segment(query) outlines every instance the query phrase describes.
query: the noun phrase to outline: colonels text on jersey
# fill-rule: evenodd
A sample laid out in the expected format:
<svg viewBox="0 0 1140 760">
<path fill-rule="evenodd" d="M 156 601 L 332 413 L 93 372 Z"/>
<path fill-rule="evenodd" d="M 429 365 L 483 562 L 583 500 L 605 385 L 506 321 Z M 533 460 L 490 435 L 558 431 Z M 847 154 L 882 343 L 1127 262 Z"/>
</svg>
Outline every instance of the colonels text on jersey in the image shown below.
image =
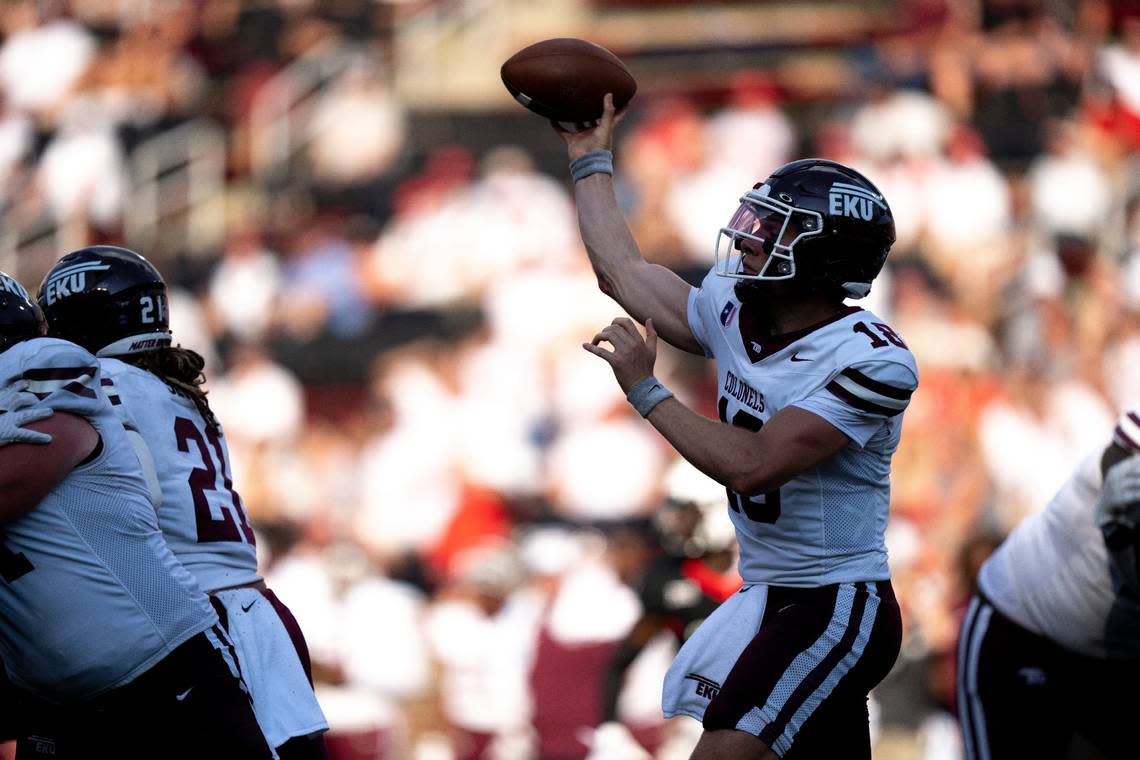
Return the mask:
<svg viewBox="0 0 1140 760">
<path fill-rule="evenodd" d="M 715 357 L 718 369 L 718 411 L 721 421 L 755 431 L 783 407 L 796 406 L 821 416 L 849 437 L 851 444 L 832 457 L 792 479 L 777 490 L 764 494 L 727 494 L 740 548 L 740 573 L 745 582 L 799 587 L 890 578 L 883 538 L 888 516 L 890 459 L 899 442 L 903 413 L 919 380 L 915 360 L 902 338 L 874 313 L 851 306 L 829 321 L 786 335 L 761 337 L 749 308 L 736 298 L 733 281 L 710 272 L 700 288 L 690 292 L 689 325 L 708 356 Z"/>
</svg>

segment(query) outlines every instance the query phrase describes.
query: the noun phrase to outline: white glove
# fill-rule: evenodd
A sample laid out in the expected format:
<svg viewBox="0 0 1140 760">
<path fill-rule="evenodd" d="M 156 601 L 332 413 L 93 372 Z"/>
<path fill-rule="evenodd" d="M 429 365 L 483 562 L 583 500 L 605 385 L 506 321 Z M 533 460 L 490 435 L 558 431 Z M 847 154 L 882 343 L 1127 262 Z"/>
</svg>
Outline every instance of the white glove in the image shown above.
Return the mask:
<svg viewBox="0 0 1140 760">
<path fill-rule="evenodd" d="M 1140 520 L 1140 455 L 1131 455 L 1110 467 L 1105 475 L 1102 493 L 1097 511 L 1097 521 L 1100 526 L 1118 525 L 1132 530 Z"/>
<path fill-rule="evenodd" d="M 580 736 L 585 744 L 589 745 L 589 753 L 584 760 L 652 760 L 652 756 L 640 745 L 626 726 L 620 722 L 610 721 L 601 724 L 593 730 L 583 729 Z"/>
<path fill-rule="evenodd" d="M 46 406 L 35 407 L 39 400 L 34 394 L 26 392 L 26 383 L 18 383 L 7 388 L 0 404 L 0 446 L 12 443 L 45 444 L 51 443 L 52 438 L 49 434 L 24 428 L 26 424 L 51 417 L 54 413 L 52 409 Z"/>
</svg>

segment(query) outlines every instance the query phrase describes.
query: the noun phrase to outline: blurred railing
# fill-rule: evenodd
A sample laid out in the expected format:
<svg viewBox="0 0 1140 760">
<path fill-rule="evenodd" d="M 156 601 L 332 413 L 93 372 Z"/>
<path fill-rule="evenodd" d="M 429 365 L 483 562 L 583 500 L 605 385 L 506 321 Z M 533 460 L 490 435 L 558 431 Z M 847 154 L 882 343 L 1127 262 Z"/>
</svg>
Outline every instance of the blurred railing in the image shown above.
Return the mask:
<svg viewBox="0 0 1140 760">
<path fill-rule="evenodd" d="M 124 235 L 127 245 L 138 249 L 203 254 L 216 249 L 225 233 L 224 199 L 226 156 L 226 136 L 222 127 L 206 119 L 196 119 L 153 137 L 136 148 L 128 158 L 129 200 L 124 209 Z"/>
<path fill-rule="evenodd" d="M 88 230 L 85 221 L 78 217 L 63 222 L 44 212 L 31 219 L 23 221 L 17 220 L 13 214 L 0 215 L 0 269 L 32 288 L 36 284 L 26 279 L 49 266 L 64 252 L 80 247 L 86 243 Z"/>
<path fill-rule="evenodd" d="M 270 186 L 284 179 L 289 171 L 293 158 L 309 139 L 309 127 L 319 94 L 354 65 L 364 65 L 363 52 L 343 42 L 325 44 L 295 60 L 261 87 L 251 105 L 250 118 L 250 150 L 251 172 L 254 178 L 265 186 Z"/>
</svg>

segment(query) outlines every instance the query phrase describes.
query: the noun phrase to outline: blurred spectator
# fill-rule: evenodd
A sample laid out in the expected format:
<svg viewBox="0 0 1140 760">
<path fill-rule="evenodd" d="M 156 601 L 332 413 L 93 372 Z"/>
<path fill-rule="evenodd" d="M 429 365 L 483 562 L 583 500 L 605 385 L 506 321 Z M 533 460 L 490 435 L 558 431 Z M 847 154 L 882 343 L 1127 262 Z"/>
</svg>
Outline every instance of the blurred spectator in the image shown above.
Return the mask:
<svg viewBox="0 0 1140 760">
<path fill-rule="evenodd" d="M 945 159 L 932 165 L 925 176 L 924 213 L 929 254 L 938 272 L 949 281 L 960 297 L 967 298 L 976 281 L 989 279 L 1003 265 L 1009 255 L 1007 235 L 1010 228 L 1010 198 L 1006 180 L 986 155 L 983 143 L 974 131 L 962 124 L 951 131 L 946 144 Z"/>
<path fill-rule="evenodd" d="M 1140 13 L 1124 17 L 1121 21 L 1121 34 L 1119 40 L 1102 48 L 1099 54 L 1098 69 L 1109 85 L 1113 97 L 1114 125 L 1119 136 L 1127 140 L 1132 148 L 1140 147 Z"/>
<path fill-rule="evenodd" d="M 972 119 L 991 153 L 1011 162 L 1023 163 L 1039 153 L 1042 147 L 1040 126 L 1047 118 L 1065 115 L 1076 103 L 1079 85 L 1090 65 L 1090 56 L 1051 14 L 1046 12 L 1044 3 L 990 2 L 982 4 L 982 33 L 959 52 L 970 59 L 962 63 L 970 68 L 972 76 Z"/>
<path fill-rule="evenodd" d="M 33 144 L 33 127 L 31 119 L 13 108 L 0 89 L 0 194 L 6 198 L 10 195 L 9 180 L 18 165 L 28 156 Z"/>
<path fill-rule="evenodd" d="M 946 107 L 928 95 L 914 90 L 892 91 L 879 88 L 872 90 L 872 98 L 858 109 L 851 123 L 852 139 L 860 152 L 871 161 L 885 163 L 900 159 L 914 160 L 918 159 L 933 160 L 941 154 L 943 145 L 950 135 L 952 124 Z"/>
<path fill-rule="evenodd" d="M 326 204 L 334 204 L 382 217 L 388 214 L 389 174 L 399 157 L 406 140 L 405 115 L 401 104 L 381 78 L 381 71 L 374 62 L 359 55 L 321 98 L 317 105 L 310 125 L 311 137 L 308 148 L 315 188 Z"/>
<path fill-rule="evenodd" d="M 1013 370 L 1006 377 L 1004 397 L 996 400 L 984 407 L 979 419 L 979 438 L 990 475 L 996 487 L 1001 511 L 996 517 L 999 528 L 1007 532 L 1022 519 L 1045 504 L 1084 454 L 1112 428 L 1114 413 L 1094 390 L 1078 380 L 1050 372 L 1048 365 L 1040 364 Z"/>
<path fill-rule="evenodd" d="M 227 375 L 211 383 L 211 404 L 217 408 L 218 416 L 225 419 L 227 436 L 237 448 L 272 443 L 283 443 L 294 440 L 298 436 L 304 413 L 304 400 L 299 383 L 286 369 L 278 365 L 256 344 L 245 344 L 234 353 Z M 234 455 L 235 463 L 241 457 Z"/>
<path fill-rule="evenodd" d="M 279 297 L 282 278 L 277 254 L 266 248 L 259 229 L 251 224 L 236 225 L 227 238 L 225 248 L 211 275 L 208 291 L 209 305 L 219 331 L 224 335 L 242 342 L 256 341 L 266 337 Z"/>
<path fill-rule="evenodd" d="M 709 162 L 714 163 L 731 163 L 758 180 L 769 175 L 773 170 L 789 161 L 796 146 L 796 133 L 790 120 L 780 107 L 781 96 L 777 85 L 761 72 L 747 71 L 733 75 L 729 83 L 729 96 L 727 104 L 709 117 L 705 131 L 710 150 Z"/>
<path fill-rule="evenodd" d="M 359 336 L 370 326 L 372 310 L 368 294 L 362 282 L 363 257 L 374 238 L 371 227 L 366 218 L 343 219 L 332 213 L 325 213 L 307 227 L 298 231 L 282 267 L 278 310 L 280 323 L 289 334 L 302 340 L 311 340 L 325 331 L 340 338 Z"/>
<path fill-rule="evenodd" d="M 665 454 L 657 434 L 632 420 L 622 408 L 620 418 L 568 424 L 552 447 L 548 462 L 551 499 L 558 511 L 565 517 L 581 521 L 618 520 L 647 513 L 657 500 L 665 462 Z M 611 465 L 620 459 L 623 464 L 619 469 Z"/>
<path fill-rule="evenodd" d="M 1044 125 L 1046 136 L 1046 152 L 1033 160 L 1027 173 L 1035 226 L 1043 234 L 1050 237 L 1060 234 L 1068 234 L 1096 238 L 1103 234 L 1110 211 L 1110 182 L 1092 155 L 1081 145 L 1079 126 L 1071 121 L 1055 120 Z"/>
<path fill-rule="evenodd" d="M 530 755 L 530 703 L 527 679 L 540 614 L 544 606 L 542 596 L 526 586 L 525 566 L 512 546 L 491 546 L 473 550 L 459 562 L 454 584 L 443 592 L 428 614 L 425 627 L 433 657 L 440 663 L 441 710 L 457 735 L 453 739 L 457 760 L 495 757 L 524 759 Z"/>
<path fill-rule="evenodd" d="M 55 110 L 66 107 L 66 99 L 87 69 L 95 52 L 95 44 L 91 34 L 82 26 L 61 13 L 63 3 L 19 0 L 4 6 L 2 19 L 5 42 L 0 50 L 0 86 L 13 108 L 33 115 L 38 118 L 51 119 Z"/>
<path fill-rule="evenodd" d="M 182 2 L 168 6 L 148 19 L 137 19 L 114 38 L 105 44 L 84 82 L 84 88 L 93 95 L 116 122 L 126 125 L 137 135 L 147 134 L 160 123 L 168 126 L 187 117 L 205 94 L 207 83 L 199 65 L 184 49 L 193 31 L 192 7 Z"/>
<path fill-rule="evenodd" d="M 39 178 L 46 197 L 58 220 L 86 219 L 103 228 L 112 228 L 120 219 L 125 193 L 125 159 L 112 125 L 97 103 L 87 97 L 70 102 L 61 117 L 61 127 L 45 150 L 39 166 Z"/>
<path fill-rule="evenodd" d="M 378 360 L 372 387 L 379 401 L 392 410 L 389 424 L 364 444 L 361 453 L 360 504 L 352 525 L 356 535 L 367 549 L 381 557 L 392 557 L 410 551 L 427 554 L 442 535 L 460 503 L 462 489 L 456 439 L 450 432 L 457 415 L 456 397 L 437 362 L 446 360 L 433 344 L 413 344 Z"/>
</svg>

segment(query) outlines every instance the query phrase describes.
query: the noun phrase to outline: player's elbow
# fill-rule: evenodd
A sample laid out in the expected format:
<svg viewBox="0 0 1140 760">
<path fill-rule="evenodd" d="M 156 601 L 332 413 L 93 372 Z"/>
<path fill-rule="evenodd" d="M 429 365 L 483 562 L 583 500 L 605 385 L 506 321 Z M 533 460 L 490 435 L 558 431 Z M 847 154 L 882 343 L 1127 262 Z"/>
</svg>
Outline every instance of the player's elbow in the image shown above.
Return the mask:
<svg viewBox="0 0 1140 760">
<path fill-rule="evenodd" d="M 598 273 L 597 279 L 599 290 L 610 298 L 617 299 L 617 289 L 615 284 L 609 277 L 602 273 Z"/>
<path fill-rule="evenodd" d="M 747 496 L 758 496 L 774 490 L 778 488 L 789 479 L 774 468 L 754 463 L 750 466 L 738 469 L 730 473 L 725 485 L 732 491 Z"/>
<path fill-rule="evenodd" d="M 754 496 L 763 494 L 779 487 L 779 484 L 774 482 L 769 478 L 757 476 L 753 474 L 747 474 L 733 478 L 728 485 L 729 489 L 737 493 L 747 496 Z"/>
</svg>

